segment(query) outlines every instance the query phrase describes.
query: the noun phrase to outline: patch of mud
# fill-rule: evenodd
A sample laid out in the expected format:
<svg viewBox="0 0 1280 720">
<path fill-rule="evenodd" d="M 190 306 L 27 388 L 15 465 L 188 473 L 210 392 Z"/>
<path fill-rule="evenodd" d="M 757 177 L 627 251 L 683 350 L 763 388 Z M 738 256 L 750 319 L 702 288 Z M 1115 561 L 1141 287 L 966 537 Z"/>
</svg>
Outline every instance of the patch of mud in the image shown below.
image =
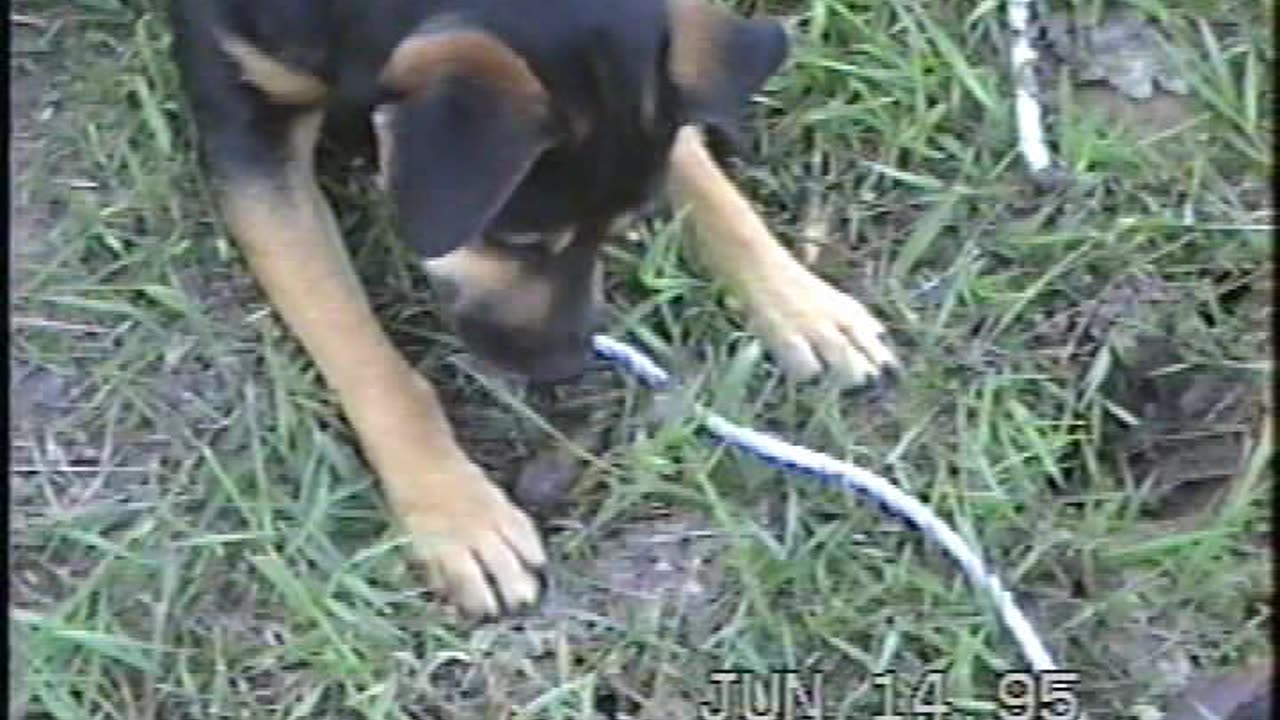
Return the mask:
<svg viewBox="0 0 1280 720">
<path fill-rule="evenodd" d="M 422 694 L 407 699 L 406 706 L 420 706 L 427 717 L 455 718 L 500 717 L 534 701 L 567 670 L 596 674 L 594 720 L 696 718 L 698 703 L 690 698 L 690 670 L 661 657 L 667 644 L 694 644 L 722 623 L 724 572 L 717 559 L 728 539 L 712 530 L 709 521 L 692 515 L 668 514 L 624 525 L 591 543 L 589 558 L 559 561 L 551 568 L 547 594 L 539 610 L 531 616 L 473 629 L 470 640 L 476 652 L 438 659 L 430 669 L 421 670 L 426 655 L 405 651 L 406 669 L 415 668 Z M 634 636 L 635 643 L 620 642 Z"/>
<path fill-rule="evenodd" d="M 704 628 L 714 611 L 723 581 L 723 570 L 715 560 L 727 539 L 711 529 L 708 522 L 695 516 L 672 514 L 640 522 L 629 523 L 595 540 L 591 558 L 557 571 L 541 614 L 551 619 L 588 613 L 601 615 L 624 624 L 638 612 L 665 610 L 672 613 L 669 620 L 689 630 Z"/>
<path fill-rule="evenodd" d="M 1125 9 L 1106 13 L 1095 21 L 1083 21 L 1058 12 L 1036 27 L 1042 57 L 1038 67 L 1041 88 L 1055 88 L 1060 74 L 1068 73 L 1073 83 L 1070 107 L 1059 107 L 1059 96 L 1052 92 L 1045 92 L 1044 100 L 1058 114 L 1095 113 L 1111 125 L 1122 127 L 1138 137 L 1147 138 L 1171 131 L 1191 121 L 1199 110 L 1181 70 L 1185 62 L 1180 50 L 1167 41 L 1158 27 L 1135 11 Z"/>
<path fill-rule="evenodd" d="M 42 56 L 50 51 L 49 40 L 61 26 L 62 21 L 53 12 L 49 18 L 18 16 L 11 18 L 11 39 L 14 45 L 9 64 L 10 97 L 9 216 L 9 272 L 12 292 L 20 290 L 24 269 L 44 255 L 49 249 L 43 241 L 61 210 L 55 199 L 36 200 L 36 189 L 27 184 L 33 174 L 32 170 L 48 164 L 44 139 L 46 128 L 58 111 L 62 101 L 55 73 L 50 72 Z M 15 22 L 17 17 L 23 18 L 23 22 Z"/>
<path fill-rule="evenodd" d="M 424 372 L 435 382 L 463 449 L 500 485 L 508 489 L 518 504 L 543 521 L 568 513 L 571 497 L 584 468 L 582 453 L 600 453 L 605 447 L 608 430 L 616 427 L 622 402 L 619 396 L 620 379 L 616 373 L 604 368 L 591 370 L 574 379 L 551 386 L 538 386 L 506 377 L 486 376 L 464 351 Z M 450 380 L 461 367 L 464 374 L 482 378 L 480 383 Z M 529 414 L 512 405 L 520 402 Z"/>
<path fill-rule="evenodd" d="M 1197 679 L 1182 692 L 1164 716 L 1164 720 L 1202 720 L 1207 717 L 1235 720 L 1261 720 L 1274 717 L 1271 711 L 1273 704 L 1273 671 L 1271 659 L 1267 658 L 1221 676 Z"/>
<path fill-rule="evenodd" d="M 1034 346 L 1059 362 L 1062 373 L 1084 378 L 1102 352 L 1110 355 L 1111 364 L 1101 388 L 1101 395 L 1129 416 L 1123 420 L 1107 415 L 1098 452 L 1119 484 L 1134 491 L 1144 519 L 1193 527 L 1240 478 L 1258 441 L 1267 404 L 1266 382 L 1256 369 L 1207 364 L 1189 353 L 1190 341 L 1173 333 L 1185 314 L 1198 312 L 1208 329 L 1234 342 L 1237 356 L 1265 357 L 1263 338 L 1269 338 L 1271 284 L 1260 274 L 1206 277 L 1215 295 L 1215 309 L 1189 303 L 1188 291 L 1174 287 L 1158 277 L 1135 273 L 1114 278 L 1092 297 L 1043 315 L 1030 336 Z M 1066 467 L 1083 467 L 1078 458 L 1063 457 Z M 1218 321 L 1230 323 L 1230 327 L 1216 327 Z"/>
<path fill-rule="evenodd" d="M 1184 63 L 1179 50 L 1168 43 L 1156 25 L 1146 20 L 1140 12 L 1129 9 L 1106 12 L 1094 22 L 1076 20 L 1063 13 L 1052 15 L 1041 24 L 1043 43 L 1058 62 L 1072 69 L 1076 81 L 1082 83 L 1102 83 L 1135 100 L 1148 100 L 1158 91 L 1187 96 L 1191 88 L 1180 71 Z"/>
<path fill-rule="evenodd" d="M 50 370 L 19 359 L 13 359 L 11 363 L 10 407 L 11 437 L 17 434 L 29 434 L 34 428 L 46 426 L 51 422 L 65 415 L 74 404 L 76 392 L 71 379 Z"/>
<path fill-rule="evenodd" d="M 1110 123 L 1124 128 L 1140 137 L 1153 137 L 1176 129 L 1192 120 L 1197 115 L 1197 108 L 1193 101 L 1187 97 L 1163 94 L 1155 96 L 1143 101 L 1135 101 L 1110 88 L 1094 86 L 1076 88 L 1073 94 L 1076 112 L 1084 110 L 1095 112 Z"/>
<path fill-rule="evenodd" d="M 1190 520 L 1210 509 L 1243 471 L 1251 449 L 1255 446 L 1265 407 L 1265 389 L 1255 374 L 1242 370 L 1193 365 L 1168 337 L 1142 337 L 1132 358 L 1120 361 L 1111 378 L 1108 397 L 1132 414 L 1138 423 L 1127 427 L 1114 423 L 1103 440 L 1110 453 L 1117 473 L 1139 491 L 1146 516 L 1162 520 Z"/>
<path fill-rule="evenodd" d="M 35 167 L 40 164 L 44 146 L 42 128 L 48 121 L 58 100 L 49 73 L 23 55 L 24 48 L 39 51 L 39 37 L 49 30 L 50 21 L 18 14 L 11 18 L 14 50 L 9 67 L 11 129 L 9 163 L 9 273 L 11 297 L 21 297 L 25 271 L 51 250 L 44 239 L 56 219 L 57 210 L 51 201 L 37 202 L 28 182 Z M 73 379 L 41 366 L 11 359 L 9 403 L 11 457 L 15 464 L 21 462 L 23 453 L 15 445 L 18 436 L 30 438 L 33 429 L 43 427 L 66 412 L 76 401 Z M 15 332 L 21 331 L 23 321 L 36 322 L 40 320 L 25 319 L 16 323 Z M 57 330 L 78 331 L 70 327 Z"/>
<path fill-rule="evenodd" d="M 9 192 L 10 202 L 10 237 L 15 241 L 10 252 L 28 247 L 31 239 L 35 236 L 39 218 L 27 199 L 21 180 L 35 161 L 42 144 L 37 130 L 47 84 L 38 73 L 21 69 L 21 65 L 15 62 L 10 64 L 10 115 L 12 126 L 10 138 Z"/>
<path fill-rule="evenodd" d="M 1030 339 L 1037 349 L 1056 355 L 1063 361 L 1082 361 L 1093 356 L 1101 345 L 1109 339 L 1112 333 L 1125 327 L 1149 326 L 1157 322 L 1168 303 L 1178 300 L 1177 294 L 1159 277 L 1135 273 L 1119 277 L 1110 282 L 1092 297 L 1056 310 L 1047 311 L 1041 314 L 1031 332 Z"/>
</svg>

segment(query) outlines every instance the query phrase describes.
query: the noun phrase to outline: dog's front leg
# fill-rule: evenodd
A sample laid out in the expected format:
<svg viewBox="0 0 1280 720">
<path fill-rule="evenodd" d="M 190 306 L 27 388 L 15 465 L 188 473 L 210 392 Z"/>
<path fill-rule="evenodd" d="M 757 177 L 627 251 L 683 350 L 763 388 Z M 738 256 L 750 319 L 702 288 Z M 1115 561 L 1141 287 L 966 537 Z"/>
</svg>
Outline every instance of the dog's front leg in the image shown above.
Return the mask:
<svg viewBox="0 0 1280 720">
<path fill-rule="evenodd" d="M 898 362 L 883 339 L 884 327 L 861 303 L 817 277 L 781 246 L 746 199 L 716 163 L 706 147 L 701 132 L 692 126 L 680 129 L 672 151 L 669 184 L 677 206 L 687 206 L 695 228 L 693 244 L 696 255 L 718 281 L 724 282 L 745 306 L 750 327 L 764 340 L 775 360 L 789 374 L 799 379 L 809 378 L 825 370 L 847 382 L 858 384 L 873 380 Z"/>
<path fill-rule="evenodd" d="M 459 448 L 433 387 L 412 368 L 381 329 L 351 265 L 331 210 L 315 182 L 311 160 L 322 116 L 315 112 L 300 115 L 293 125 L 283 165 L 271 173 L 222 173 L 216 179 L 224 214 L 253 271 L 278 312 L 309 353 L 339 399 L 400 523 L 412 534 L 416 554 L 427 568 L 431 584 L 471 615 L 491 615 L 535 601 L 539 589 L 535 571 L 545 560 L 535 527 Z"/>
</svg>

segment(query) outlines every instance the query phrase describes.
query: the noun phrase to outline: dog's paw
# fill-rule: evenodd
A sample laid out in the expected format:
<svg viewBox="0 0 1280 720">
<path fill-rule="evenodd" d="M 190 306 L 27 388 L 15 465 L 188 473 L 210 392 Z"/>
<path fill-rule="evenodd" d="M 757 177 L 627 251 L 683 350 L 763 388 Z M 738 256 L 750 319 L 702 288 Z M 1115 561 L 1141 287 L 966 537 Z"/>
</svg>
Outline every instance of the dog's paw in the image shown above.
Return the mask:
<svg viewBox="0 0 1280 720">
<path fill-rule="evenodd" d="M 529 517 L 511 502 L 502 490 L 492 484 L 480 469 L 467 461 L 452 467 L 447 479 L 422 484 L 421 497 L 403 498 L 397 504 L 401 522 L 412 538 L 414 556 L 426 572 L 429 588 L 446 598 L 468 617 L 492 618 L 536 604 L 540 591 L 540 572 L 547 559 L 538 533 Z"/>
<path fill-rule="evenodd" d="M 764 342 L 775 361 L 785 373 L 797 380 L 811 379 L 824 371 L 846 384 L 859 385 L 875 381 L 887 373 L 899 369 L 899 362 L 885 340 L 885 327 L 858 301 L 828 284 L 791 257 L 775 259 L 742 284 L 739 290 L 741 300 L 745 303 L 750 327 Z"/>
</svg>

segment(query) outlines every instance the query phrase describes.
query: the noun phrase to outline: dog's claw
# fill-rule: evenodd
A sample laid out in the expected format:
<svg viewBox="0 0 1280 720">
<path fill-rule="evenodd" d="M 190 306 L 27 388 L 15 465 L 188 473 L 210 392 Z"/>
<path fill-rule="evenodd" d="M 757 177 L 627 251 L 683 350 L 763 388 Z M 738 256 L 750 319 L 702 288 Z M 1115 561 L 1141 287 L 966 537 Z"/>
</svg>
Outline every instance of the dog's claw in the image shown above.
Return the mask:
<svg viewBox="0 0 1280 720">
<path fill-rule="evenodd" d="M 745 283 L 741 290 L 749 313 L 751 326 L 765 343 L 775 361 L 786 374 L 796 380 L 808 380 L 824 372 L 844 384 L 856 386 L 875 382 L 888 374 L 900 374 L 900 363 L 884 339 L 885 328 L 861 303 L 830 285 L 793 259 L 770 264 L 770 273 Z"/>
<path fill-rule="evenodd" d="M 448 599 L 466 616 L 479 619 L 500 617 L 535 605 L 542 591 L 538 575 L 547 560 L 541 541 L 531 520 L 518 508 L 474 466 L 467 466 L 462 477 L 452 477 L 446 482 L 428 484 L 432 492 L 413 504 L 415 509 L 402 514 L 402 520 L 413 539 L 414 554 L 426 571 L 428 587 Z"/>
</svg>

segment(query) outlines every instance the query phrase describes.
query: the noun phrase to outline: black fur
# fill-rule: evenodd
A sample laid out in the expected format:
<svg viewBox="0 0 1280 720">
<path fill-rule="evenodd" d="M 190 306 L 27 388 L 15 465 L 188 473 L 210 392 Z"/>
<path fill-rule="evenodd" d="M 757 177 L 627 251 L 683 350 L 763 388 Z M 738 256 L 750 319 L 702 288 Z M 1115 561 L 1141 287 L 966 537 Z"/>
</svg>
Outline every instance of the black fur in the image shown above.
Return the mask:
<svg viewBox="0 0 1280 720">
<path fill-rule="evenodd" d="M 555 345 L 562 356 L 567 342 L 585 354 L 590 302 L 582 273 L 592 273 L 602 233 L 616 216 L 645 205 L 660 187 L 676 129 L 685 124 L 713 125 L 731 131 L 748 98 L 781 63 L 787 50 L 785 36 L 776 22 L 735 20 L 727 35 L 718 82 L 695 94 L 677 89 L 667 73 L 672 34 L 665 0 L 172 0 L 175 53 L 201 138 L 202 154 L 216 181 L 233 182 L 244 176 L 273 178 L 281 172 L 286 131 L 303 108 L 280 107 L 240 80 L 236 66 L 220 50 L 214 32 L 223 31 L 243 39 L 271 57 L 319 78 L 330 88 L 325 127 L 364 128 L 375 105 L 395 103 L 396 166 L 391 185 L 403 241 L 425 257 L 437 257 L 469 242 L 489 242 L 506 234 L 571 229 L 585 251 L 534 260 L 558 287 L 556 302 L 562 322 L 529 334 L 535 344 Z M 462 80 L 423 99 L 402 97 L 377 79 L 394 49 L 408 36 L 441 22 L 487 32 L 517 52 L 549 93 L 551 117 L 543 138 L 530 135 L 485 88 Z M 470 344 L 501 347 L 504 337 L 471 338 Z M 486 325 L 483 318 L 470 317 L 469 325 Z"/>
</svg>

